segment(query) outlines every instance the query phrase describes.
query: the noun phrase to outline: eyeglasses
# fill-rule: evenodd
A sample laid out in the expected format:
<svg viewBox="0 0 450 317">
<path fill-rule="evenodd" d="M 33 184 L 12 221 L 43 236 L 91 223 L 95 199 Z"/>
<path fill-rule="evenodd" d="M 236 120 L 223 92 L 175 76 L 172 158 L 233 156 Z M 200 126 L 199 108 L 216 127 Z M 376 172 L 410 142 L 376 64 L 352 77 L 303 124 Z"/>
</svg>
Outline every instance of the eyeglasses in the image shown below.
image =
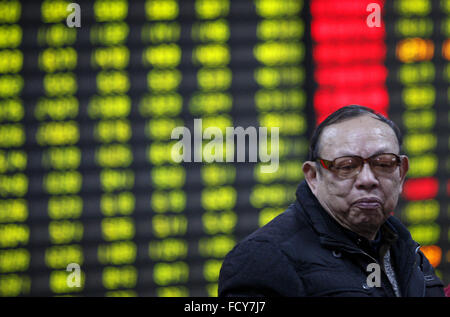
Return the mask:
<svg viewBox="0 0 450 317">
<path fill-rule="evenodd" d="M 316 158 L 324 168 L 331 171 L 341 178 L 350 178 L 359 174 L 363 167 L 364 163 L 368 162 L 373 172 L 379 175 L 387 175 L 393 173 L 402 161 L 398 155 L 390 153 L 383 153 L 374 155 L 368 158 L 364 158 L 357 156 L 347 156 L 339 157 L 331 161 L 320 158 Z"/>
</svg>

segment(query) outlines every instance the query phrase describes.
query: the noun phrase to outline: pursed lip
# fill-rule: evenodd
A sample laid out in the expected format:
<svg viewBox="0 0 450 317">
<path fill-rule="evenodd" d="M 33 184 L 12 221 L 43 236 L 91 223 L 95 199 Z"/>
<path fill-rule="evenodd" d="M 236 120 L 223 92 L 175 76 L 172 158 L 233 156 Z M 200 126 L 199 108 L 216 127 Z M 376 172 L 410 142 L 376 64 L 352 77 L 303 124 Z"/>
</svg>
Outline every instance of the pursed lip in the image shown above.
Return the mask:
<svg viewBox="0 0 450 317">
<path fill-rule="evenodd" d="M 375 197 L 364 197 L 366 198 L 361 198 L 355 201 L 354 201 L 352 205 L 354 205 L 360 208 L 369 209 L 376 208 L 382 206 L 382 201 L 379 199 Z"/>
</svg>

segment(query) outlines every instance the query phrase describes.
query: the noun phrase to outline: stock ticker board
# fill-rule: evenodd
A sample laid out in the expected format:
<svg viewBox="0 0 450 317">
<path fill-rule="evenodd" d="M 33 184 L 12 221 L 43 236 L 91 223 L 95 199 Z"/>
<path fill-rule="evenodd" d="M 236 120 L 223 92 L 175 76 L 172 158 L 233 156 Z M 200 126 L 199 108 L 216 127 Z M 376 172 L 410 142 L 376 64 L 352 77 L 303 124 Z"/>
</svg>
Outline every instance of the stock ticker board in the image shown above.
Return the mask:
<svg viewBox="0 0 450 317">
<path fill-rule="evenodd" d="M 332 111 L 347 104 L 363 104 L 387 115 L 399 125 L 404 134 L 404 153 L 410 157 L 410 171 L 395 216 L 402 220 L 446 284 L 450 283 L 450 161 L 449 112 L 450 86 L 450 1 L 412 0 L 379 1 L 221 0 L 107 0 L 77 1 L 73 7 L 70 1 L 0 1 L 0 296 L 54 296 L 65 295 L 98 296 L 217 296 L 217 277 L 225 254 L 241 239 L 272 219 L 293 202 L 296 187 L 303 178 L 301 166 L 307 155 L 308 139 L 315 125 Z M 208 162 L 213 153 L 204 150 L 201 162 L 174 162 L 171 155 L 173 128 L 184 127 L 193 132 L 195 119 L 201 119 L 202 131 L 213 126 L 225 133 L 227 127 L 279 127 L 278 169 L 272 173 L 260 172 L 264 162 Z M 79 12 L 79 25 L 69 25 L 71 13 Z M 375 15 L 377 8 L 382 9 L 380 22 Z M 70 278 L 77 271 L 80 278 Z"/>
</svg>

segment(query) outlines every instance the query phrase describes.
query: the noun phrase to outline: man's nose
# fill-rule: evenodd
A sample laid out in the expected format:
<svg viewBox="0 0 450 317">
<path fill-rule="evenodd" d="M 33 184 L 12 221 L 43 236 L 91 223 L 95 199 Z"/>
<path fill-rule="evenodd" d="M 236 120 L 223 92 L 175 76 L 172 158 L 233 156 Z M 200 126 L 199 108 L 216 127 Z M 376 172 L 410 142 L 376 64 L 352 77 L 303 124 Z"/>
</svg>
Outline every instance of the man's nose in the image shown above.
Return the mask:
<svg viewBox="0 0 450 317">
<path fill-rule="evenodd" d="M 370 166 L 366 161 L 363 165 L 361 170 L 357 176 L 355 184 L 357 188 L 362 189 L 372 189 L 378 186 L 379 182 L 372 170 Z"/>
</svg>

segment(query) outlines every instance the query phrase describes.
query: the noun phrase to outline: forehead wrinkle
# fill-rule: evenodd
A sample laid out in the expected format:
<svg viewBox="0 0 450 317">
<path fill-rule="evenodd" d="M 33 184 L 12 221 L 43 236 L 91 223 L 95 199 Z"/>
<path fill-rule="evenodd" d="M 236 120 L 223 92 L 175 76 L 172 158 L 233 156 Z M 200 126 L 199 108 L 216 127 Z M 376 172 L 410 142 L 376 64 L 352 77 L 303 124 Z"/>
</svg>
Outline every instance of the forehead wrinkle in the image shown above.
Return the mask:
<svg viewBox="0 0 450 317">
<path fill-rule="evenodd" d="M 333 158 L 350 155 L 361 155 L 365 157 L 385 152 L 391 152 L 396 153 L 399 149 L 397 139 L 394 132 L 390 126 L 370 116 L 363 116 L 354 118 L 325 127 L 319 141 L 319 151 L 323 158 L 326 156 L 333 156 Z"/>
</svg>

